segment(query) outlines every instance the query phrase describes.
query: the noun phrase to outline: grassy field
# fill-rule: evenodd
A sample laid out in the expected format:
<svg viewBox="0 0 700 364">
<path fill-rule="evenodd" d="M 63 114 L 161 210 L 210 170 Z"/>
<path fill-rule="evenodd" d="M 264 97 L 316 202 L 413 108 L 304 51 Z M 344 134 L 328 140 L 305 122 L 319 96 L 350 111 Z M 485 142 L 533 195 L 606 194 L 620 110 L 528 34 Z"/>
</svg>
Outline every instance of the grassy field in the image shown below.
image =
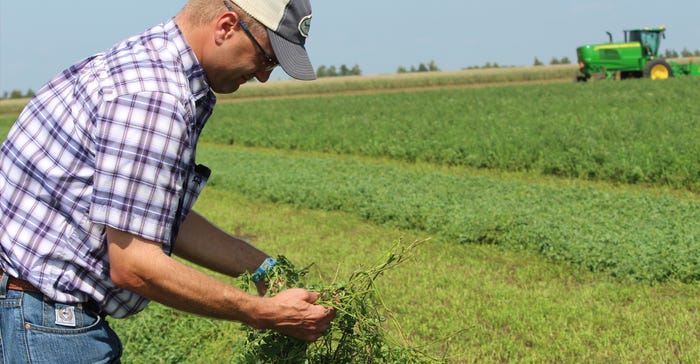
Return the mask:
<svg viewBox="0 0 700 364">
<path fill-rule="evenodd" d="M 401 327 L 401 332 L 389 324 L 390 331 L 398 341 L 403 334 L 410 344 L 422 347 L 452 363 L 516 362 L 559 363 L 694 363 L 699 357 L 699 328 L 700 286 L 673 282 L 654 285 L 613 278 L 565 264 L 552 263 L 534 254 L 507 250 L 491 245 L 466 245 L 435 239 L 419 248 L 415 259 L 379 279 L 378 284 L 384 300 Z M 310 275 L 313 281 L 328 281 L 381 258 L 396 239 L 421 239 L 428 236 L 369 223 L 351 214 L 304 209 L 262 202 L 217 188 L 209 188 L 197 205 L 198 209 L 230 231 L 244 235 L 271 253 L 283 253 L 298 264 L 314 263 Z M 237 324 L 216 321 L 177 313 L 158 305 L 151 305 L 144 313 L 127 320 L 112 320 L 114 326 L 125 339 L 126 363 L 235 363 L 242 335 Z"/>
<path fill-rule="evenodd" d="M 700 202 L 692 200 L 680 202 L 676 197 L 650 195 L 636 191 L 596 189 L 582 183 L 563 183 L 559 181 L 523 181 L 500 176 L 478 175 L 456 168 L 449 172 L 428 164 L 412 166 L 354 158 L 297 155 L 287 156 L 223 147 L 201 150 L 198 156 L 219 174 L 213 174 L 209 185 L 266 201 L 289 204 L 302 208 L 351 213 L 373 223 L 422 232 L 456 244 L 491 244 L 510 249 L 540 254 L 552 260 L 572 263 L 596 272 L 606 272 L 617 277 L 654 283 L 675 280 L 690 283 L 700 280 L 700 250 L 698 246 L 700 227 Z"/>
<path fill-rule="evenodd" d="M 588 180 L 603 180 L 619 183 L 643 183 L 699 190 L 698 180 L 700 145 L 696 142 L 700 137 L 700 105 L 695 101 L 700 95 L 696 79 L 673 79 L 650 87 L 648 82 L 640 81 L 581 84 L 566 83 L 507 87 L 444 89 L 284 100 L 261 100 L 242 104 L 232 103 L 220 105 L 203 135 L 204 141 L 220 144 L 235 143 L 239 145 L 392 158 L 410 162 L 421 161 L 435 164 L 510 171 L 522 171 Z"/>
<path fill-rule="evenodd" d="M 415 258 L 376 281 L 388 312 L 387 331 L 398 344 L 418 347 L 450 363 L 519 362 L 544 363 L 694 363 L 700 360 L 700 226 L 697 184 L 700 173 L 696 145 L 699 118 L 697 80 L 683 79 L 654 83 L 645 80 L 594 84 L 549 83 L 568 78 L 555 72 L 572 72 L 563 66 L 546 75 L 546 68 L 446 75 L 409 75 L 396 78 L 323 80 L 317 89 L 302 92 L 292 83 L 270 84 L 269 96 L 256 84 L 234 97 L 223 97 L 203 136 L 197 159 L 213 168 L 212 179 L 195 208 L 228 231 L 243 236 L 271 254 L 286 256 L 299 265 L 312 264 L 308 283 L 330 282 L 381 259 L 395 242 L 430 239 L 417 249 Z M 132 319 L 110 321 L 125 341 L 124 363 L 238 363 L 243 337 L 240 325 L 191 316 L 154 304 Z M 0 131 L 7 129 L 17 107 L 0 104 Z M 488 74 L 489 80 L 469 81 Z"/>
</svg>

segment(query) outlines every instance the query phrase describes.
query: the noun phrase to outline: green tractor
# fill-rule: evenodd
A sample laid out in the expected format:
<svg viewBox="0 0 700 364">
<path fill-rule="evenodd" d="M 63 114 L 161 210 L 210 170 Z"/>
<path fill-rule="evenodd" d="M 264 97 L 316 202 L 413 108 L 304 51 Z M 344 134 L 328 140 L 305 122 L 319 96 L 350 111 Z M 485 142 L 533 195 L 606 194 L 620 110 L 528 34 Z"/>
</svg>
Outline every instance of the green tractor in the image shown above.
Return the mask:
<svg viewBox="0 0 700 364">
<path fill-rule="evenodd" d="M 663 79 L 676 76 L 685 75 L 700 76 L 700 65 L 691 62 L 687 64 L 681 64 L 674 62 L 668 62 L 658 56 L 661 38 L 665 37 L 666 28 L 662 26 L 657 28 L 648 28 L 629 30 L 624 31 L 625 41 L 621 43 L 614 43 L 611 34 L 607 33 L 610 39 L 609 43 L 589 45 L 582 46 L 577 48 L 577 55 L 579 64 L 580 74 L 577 78 L 578 81 L 587 81 L 595 74 L 603 74 L 606 79 L 614 79 L 618 74 L 620 79 L 638 78 Z"/>
</svg>

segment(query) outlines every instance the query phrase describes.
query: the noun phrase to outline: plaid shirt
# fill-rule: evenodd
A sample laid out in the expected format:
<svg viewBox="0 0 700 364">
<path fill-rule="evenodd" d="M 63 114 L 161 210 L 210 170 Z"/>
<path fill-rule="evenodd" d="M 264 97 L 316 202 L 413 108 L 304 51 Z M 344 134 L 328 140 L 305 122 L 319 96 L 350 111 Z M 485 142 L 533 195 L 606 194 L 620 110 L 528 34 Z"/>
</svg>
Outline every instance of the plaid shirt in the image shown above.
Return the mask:
<svg viewBox="0 0 700 364">
<path fill-rule="evenodd" d="M 195 165 L 196 143 L 202 128 L 212 112 L 216 99 L 209 87 L 202 69 L 175 23 L 171 20 L 85 60 L 64 71 L 42 88 L 25 108 L 0 149 L 0 268 L 11 275 L 26 279 L 50 298 L 59 302 L 82 302 L 92 299 L 107 313 L 115 317 L 124 317 L 142 310 L 148 302 L 136 294 L 118 287 L 110 280 L 105 225 L 163 244 L 163 251 L 170 254 L 178 229 L 208 177 L 208 168 Z"/>
</svg>

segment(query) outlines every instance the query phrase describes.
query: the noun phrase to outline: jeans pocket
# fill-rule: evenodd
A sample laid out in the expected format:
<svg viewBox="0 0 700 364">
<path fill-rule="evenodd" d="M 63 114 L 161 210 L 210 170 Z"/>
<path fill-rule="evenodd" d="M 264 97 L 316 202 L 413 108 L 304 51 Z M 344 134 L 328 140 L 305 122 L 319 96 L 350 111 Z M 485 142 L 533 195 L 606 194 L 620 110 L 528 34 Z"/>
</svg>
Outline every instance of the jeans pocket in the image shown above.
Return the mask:
<svg viewBox="0 0 700 364">
<path fill-rule="evenodd" d="M 83 308 L 81 304 L 64 304 L 48 301 L 36 296 L 25 295 L 23 309 L 25 336 L 31 362 L 79 363 L 108 363 L 118 361 L 122 351 L 122 346 L 116 334 L 99 314 Z"/>
</svg>

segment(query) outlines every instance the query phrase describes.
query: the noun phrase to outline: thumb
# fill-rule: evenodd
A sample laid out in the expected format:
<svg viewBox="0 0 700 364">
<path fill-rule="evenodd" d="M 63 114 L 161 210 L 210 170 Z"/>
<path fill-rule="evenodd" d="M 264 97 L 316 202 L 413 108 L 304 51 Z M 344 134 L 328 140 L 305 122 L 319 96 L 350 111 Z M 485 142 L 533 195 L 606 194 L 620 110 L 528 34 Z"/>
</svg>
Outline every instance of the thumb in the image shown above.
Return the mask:
<svg viewBox="0 0 700 364">
<path fill-rule="evenodd" d="M 318 299 L 320 296 L 320 294 L 306 290 L 306 294 L 303 300 L 311 304 L 315 303 Z"/>
<path fill-rule="evenodd" d="M 320 294 L 313 292 L 307 290 L 303 288 L 294 288 L 282 291 L 278 296 L 285 297 L 288 299 L 306 302 L 307 303 L 312 304 L 317 301 L 320 296 Z"/>
<path fill-rule="evenodd" d="M 318 293 L 309 291 L 305 291 L 309 293 L 308 294 L 306 297 L 306 302 L 311 303 L 312 303 L 316 302 L 321 295 Z"/>
</svg>

